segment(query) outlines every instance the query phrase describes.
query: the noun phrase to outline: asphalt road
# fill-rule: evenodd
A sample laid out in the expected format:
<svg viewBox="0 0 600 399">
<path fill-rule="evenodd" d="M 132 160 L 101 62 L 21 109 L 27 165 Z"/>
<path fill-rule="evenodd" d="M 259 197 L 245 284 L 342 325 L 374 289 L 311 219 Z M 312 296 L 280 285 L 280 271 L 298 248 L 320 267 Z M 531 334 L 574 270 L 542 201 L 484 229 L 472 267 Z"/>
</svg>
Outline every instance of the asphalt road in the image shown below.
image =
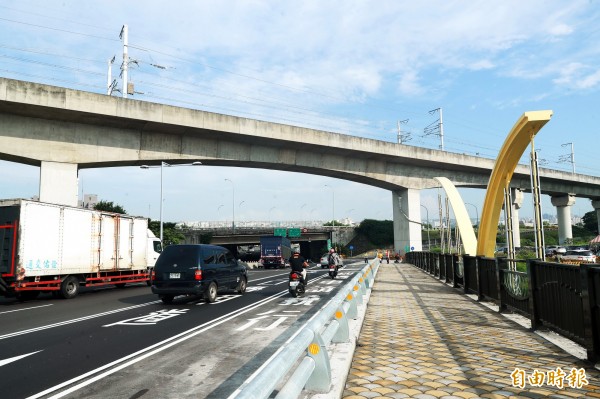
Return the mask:
<svg viewBox="0 0 600 399">
<path fill-rule="evenodd" d="M 21 303 L 11 299 L 0 299 L 0 371 L 2 375 L 2 398 L 219 398 L 226 397 L 238 387 L 277 350 L 279 346 L 328 301 L 343 284 L 365 265 L 348 265 L 335 280 L 329 279 L 325 270 L 317 266 L 309 271 L 309 284 L 306 294 L 300 298 L 292 298 L 287 291 L 287 270 L 250 270 L 247 293 L 241 295 L 231 292 L 220 293 L 214 305 L 195 298 L 177 297 L 172 305 L 165 305 L 144 285 L 130 286 L 123 289 L 110 288 L 85 291 L 72 300 L 59 300 L 43 294 L 36 300 Z"/>
</svg>

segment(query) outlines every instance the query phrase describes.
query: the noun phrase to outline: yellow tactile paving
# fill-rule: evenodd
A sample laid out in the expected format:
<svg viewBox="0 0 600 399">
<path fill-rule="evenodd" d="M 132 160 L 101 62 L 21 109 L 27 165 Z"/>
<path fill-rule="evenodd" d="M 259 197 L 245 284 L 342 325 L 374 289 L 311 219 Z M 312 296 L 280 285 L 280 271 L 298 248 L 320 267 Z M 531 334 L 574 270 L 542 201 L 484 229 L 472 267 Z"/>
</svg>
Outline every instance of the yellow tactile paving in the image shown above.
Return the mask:
<svg viewBox="0 0 600 399">
<path fill-rule="evenodd" d="M 497 398 L 502 399 L 538 398 L 600 398 L 600 373 L 588 363 L 577 359 L 529 331 L 480 305 L 438 280 L 408 264 L 384 264 L 379 269 L 342 397 L 346 399 L 400 398 L 441 399 Z M 526 382 L 524 387 L 514 386 L 511 374 L 518 368 L 529 378 L 534 372 L 553 373 L 559 366 L 567 375 L 572 368 L 583 368 L 588 384 L 580 387 L 570 387 L 565 379 L 564 388 L 545 383 L 537 386 Z"/>
</svg>

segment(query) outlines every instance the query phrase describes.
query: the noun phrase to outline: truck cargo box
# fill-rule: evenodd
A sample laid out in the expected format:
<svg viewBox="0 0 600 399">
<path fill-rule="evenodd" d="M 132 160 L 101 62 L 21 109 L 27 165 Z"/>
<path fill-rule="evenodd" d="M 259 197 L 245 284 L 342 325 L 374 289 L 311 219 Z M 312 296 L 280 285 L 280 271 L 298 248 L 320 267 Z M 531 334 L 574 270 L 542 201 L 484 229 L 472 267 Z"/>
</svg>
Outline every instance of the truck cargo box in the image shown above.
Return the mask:
<svg viewBox="0 0 600 399">
<path fill-rule="evenodd" d="M 0 200 L 0 271 L 2 279 L 0 283 L 0 291 L 8 287 L 11 292 L 43 290 L 56 290 L 60 288 L 60 283 L 68 276 L 76 276 L 78 283 L 87 285 L 143 281 L 148 279 L 148 267 L 153 266 L 157 256 L 153 242 L 158 240 L 152 235 L 148 234 L 146 218 L 20 199 L 18 200 Z"/>
</svg>

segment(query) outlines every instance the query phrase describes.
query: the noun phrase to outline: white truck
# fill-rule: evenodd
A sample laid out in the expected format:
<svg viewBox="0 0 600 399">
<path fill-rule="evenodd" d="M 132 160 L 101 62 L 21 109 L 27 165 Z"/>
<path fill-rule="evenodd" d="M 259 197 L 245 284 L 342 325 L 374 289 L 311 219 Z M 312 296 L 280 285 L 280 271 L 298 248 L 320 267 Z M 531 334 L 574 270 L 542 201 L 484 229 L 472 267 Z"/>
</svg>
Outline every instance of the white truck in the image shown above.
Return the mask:
<svg viewBox="0 0 600 399">
<path fill-rule="evenodd" d="M 150 273 L 162 248 L 160 241 L 148 228 L 148 222 L 146 218 L 20 199 L 0 200 L 0 295 L 22 299 L 33 299 L 41 292 L 49 292 L 66 299 L 75 297 L 79 292 L 81 286 L 115 285 L 122 288 L 126 283 L 149 282 Z"/>
</svg>

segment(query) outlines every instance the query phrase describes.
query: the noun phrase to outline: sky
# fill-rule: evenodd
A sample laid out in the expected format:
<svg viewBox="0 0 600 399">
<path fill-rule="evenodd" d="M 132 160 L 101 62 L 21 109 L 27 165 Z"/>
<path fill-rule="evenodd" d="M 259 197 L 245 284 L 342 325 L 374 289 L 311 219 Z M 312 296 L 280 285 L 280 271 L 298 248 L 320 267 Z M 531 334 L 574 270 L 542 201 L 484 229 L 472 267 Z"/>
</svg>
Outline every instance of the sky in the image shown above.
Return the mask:
<svg viewBox="0 0 600 399">
<path fill-rule="evenodd" d="M 129 82 L 135 85 L 134 99 L 329 131 L 394 143 L 398 143 L 398 125 L 404 145 L 440 149 L 441 141 L 436 126 L 442 113 L 445 151 L 495 159 L 511 127 L 524 112 L 551 109 L 554 115 L 534 140 L 543 167 L 600 177 L 598 138 L 600 94 L 600 6 L 599 0 L 460 1 L 297 1 L 253 0 L 156 1 L 0 0 L 0 77 L 36 82 L 107 95 L 109 61 L 115 56 L 111 76 L 119 90 L 123 85 L 118 73 L 123 59 L 122 25 L 128 25 Z M 235 210 L 235 221 L 270 221 L 352 219 L 392 219 L 392 197 L 389 191 L 353 182 L 298 173 L 228 167 L 192 166 L 165 168 L 163 176 L 163 220 L 168 221 L 231 221 Z M 160 169 L 121 168 L 84 169 L 79 172 L 79 194 L 97 194 L 100 199 L 122 205 L 130 214 L 160 218 Z M 0 198 L 29 198 L 39 193 L 39 168 L 0 160 Z M 485 194 L 484 190 L 459 189 L 473 220 L 481 213 Z M 422 218 L 438 218 L 438 188 L 421 191 Z M 576 216 L 593 210 L 589 200 L 578 198 L 572 212 Z M 526 194 L 520 216 L 532 216 L 531 196 Z M 556 214 L 546 195 L 542 201 L 543 213 Z"/>
</svg>

